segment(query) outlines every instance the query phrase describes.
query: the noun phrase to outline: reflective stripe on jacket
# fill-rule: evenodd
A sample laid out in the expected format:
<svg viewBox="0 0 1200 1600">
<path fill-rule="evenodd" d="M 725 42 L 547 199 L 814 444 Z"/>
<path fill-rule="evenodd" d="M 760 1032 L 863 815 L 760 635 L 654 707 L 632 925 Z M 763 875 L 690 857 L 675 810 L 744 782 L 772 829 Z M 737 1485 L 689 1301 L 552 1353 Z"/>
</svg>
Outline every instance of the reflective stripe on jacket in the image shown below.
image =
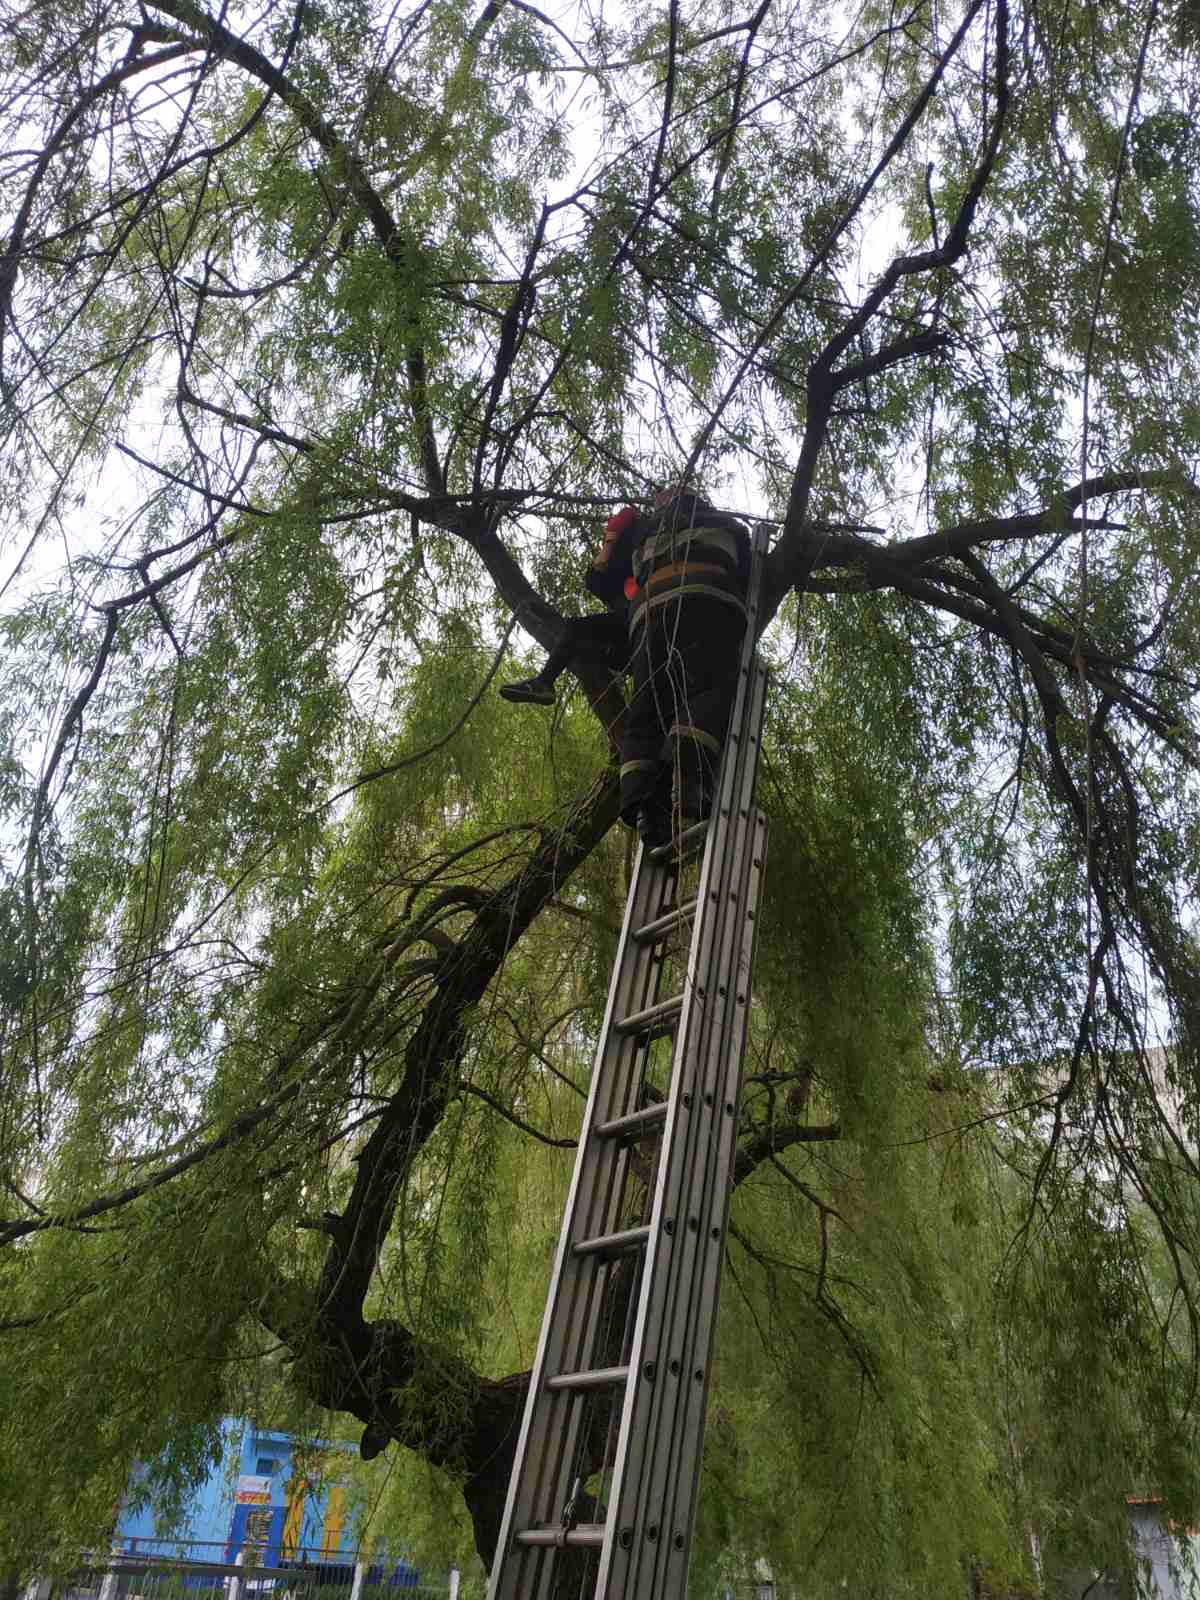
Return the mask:
<svg viewBox="0 0 1200 1600">
<path fill-rule="evenodd" d="M 672 505 L 665 510 L 659 523 L 632 552 L 633 573 L 639 587 L 631 603 L 629 630 L 633 633 L 651 610 L 686 597 L 714 599 L 734 607 L 745 617 L 744 596 L 749 557 L 749 540 L 740 523 L 698 503 L 691 510 L 695 521 L 681 526 L 678 506 Z"/>
<path fill-rule="evenodd" d="M 733 575 L 720 572 L 706 572 L 692 563 L 676 573 L 661 576 L 666 580 L 660 582 L 660 574 L 653 574 L 648 585 L 640 590 L 631 604 L 629 624 L 631 638 L 650 612 L 685 599 L 705 599 L 719 601 L 734 609 L 745 619 L 748 615 L 744 600 L 744 585 Z"/>
<path fill-rule="evenodd" d="M 739 566 L 739 543 L 731 529 L 717 526 L 698 525 L 691 527 L 661 529 L 643 541 L 633 552 L 633 572 L 639 583 L 643 583 L 649 573 L 664 564 L 720 560 L 722 565 L 736 572 Z"/>
</svg>

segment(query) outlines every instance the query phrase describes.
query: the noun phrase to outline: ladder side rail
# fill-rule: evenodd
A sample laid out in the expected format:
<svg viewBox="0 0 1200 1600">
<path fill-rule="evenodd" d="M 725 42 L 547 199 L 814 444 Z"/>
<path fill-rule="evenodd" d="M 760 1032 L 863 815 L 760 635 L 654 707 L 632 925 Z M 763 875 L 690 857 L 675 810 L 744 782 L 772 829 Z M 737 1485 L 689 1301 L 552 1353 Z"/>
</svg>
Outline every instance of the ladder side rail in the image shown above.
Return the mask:
<svg viewBox="0 0 1200 1600">
<path fill-rule="evenodd" d="M 609 1306 L 613 1281 L 638 1251 L 619 1258 L 587 1257 L 572 1247 L 566 1256 L 553 1311 L 557 1332 L 547 1346 L 528 1449 L 536 1454 L 532 1472 L 526 1464 L 527 1491 L 516 1529 L 530 1529 L 540 1519 L 556 1527 L 574 1486 L 579 1436 L 589 1420 L 588 1399 L 577 1390 L 548 1391 L 545 1380 L 559 1372 L 593 1369 L 600 1325 Z M 613 964 L 617 973 L 623 960 L 628 963 L 607 1028 L 607 1049 L 598 1049 L 593 1076 L 599 1079 L 598 1094 L 591 1096 L 580 1136 L 581 1187 L 573 1221 L 564 1215 L 564 1236 L 569 1230 L 572 1244 L 628 1229 L 629 1218 L 622 1212 L 631 1148 L 595 1138 L 596 1125 L 624 1112 L 641 1087 L 645 1069 L 641 1041 L 617 1030 L 617 1019 L 645 1006 L 658 990 L 662 975 L 653 948 L 638 946 L 631 937 L 643 912 L 643 897 L 638 896 L 629 939 Z M 536 1582 L 528 1570 L 513 1592 L 531 1600 L 550 1600 L 556 1581 L 556 1543 L 551 1550 L 525 1551 L 524 1569 L 537 1566 Z M 628 904 L 644 872 L 650 911 L 660 911 L 671 890 L 672 878 L 658 871 L 639 848 Z M 641 1288 L 634 1265 L 633 1305 Z M 599 1536 L 588 1541 L 597 1546 L 603 1538 L 603 1523 Z"/>
<path fill-rule="evenodd" d="M 656 1365 L 655 1381 L 628 1395 L 623 1434 L 629 1468 L 609 1512 L 622 1527 L 635 1527 L 639 1534 L 603 1568 L 596 1594 L 632 1600 L 658 1600 L 651 1574 L 665 1543 L 673 1545 L 677 1531 L 663 1519 L 667 1465 L 671 1453 L 672 1413 L 679 1408 L 682 1390 L 697 1386 L 694 1363 L 683 1364 L 681 1328 L 698 1313 L 692 1302 L 700 1277 L 703 1253 L 717 1244 L 702 1231 L 702 1194 L 695 1193 L 695 1179 L 703 1179 L 711 1148 L 725 1123 L 734 1124 L 735 1112 L 727 1111 L 721 1053 L 730 1015 L 748 1011 L 748 994 L 732 982 L 746 909 L 744 875 L 751 856 L 752 798 L 757 768 L 757 742 L 739 737 L 729 784 L 724 784 L 711 847 L 720 867 L 707 893 L 719 896 L 716 902 L 704 901 L 711 915 L 701 959 L 706 970 L 706 1004 L 694 1033 L 682 1041 L 675 1067 L 682 1081 L 676 1092 L 691 1094 L 691 1109 L 683 1135 L 663 1158 L 661 1204 L 674 1221 L 673 1246 L 645 1290 L 640 1341 Z M 744 728 L 761 716 L 766 675 L 755 669 Z"/>
<path fill-rule="evenodd" d="M 734 709 L 697 895 L 699 923 L 693 938 L 683 1016 L 676 1040 L 668 1121 L 664 1129 L 654 1207 L 652 1239 L 648 1250 L 622 1414 L 615 1469 L 609 1495 L 608 1526 L 595 1593 L 596 1600 L 634 1600 L 640 1593 L 628 1585 L 628 1573 L 637 1565 L 647 1530 L 655 1521 L 639 1491 L 650 1443 L 646 1413 L 656 1410 L 646 1392 L 669 1381 L 669 1356 L 657 1348 L 661 1326 L 656 1285 L 660 1277 L 672 1278 L 671 1259 L 686 1248 L 688 1233 L 685 1210 L 678 1205 L 685 1177 L 698 1160 L 697 1137 L 706 1112 L 699 1085 L 693 1083 L 698 1045 L 717 996 L 718 960 L 736 838 L 749 830 L 759 742 L 742 737 L 742 728 L 761 721 L 766 677 L 756 665 L 754 627 L 764 539 L 756 538 L 751 597 L 751 617 L 744 640 Z M 655 1380 L 646 1382 L 645 1361 L 655 1361 Z M 663 1247 L 663 1227 L 669 1220 L 674 1230 Z M 683 1104 L 684 1094 L 691 1097 L 690 1107 Z"/>
<path fill-rule="evenodd" d="M 734 1111 L 714 1120 L 714 1145 L 705 1164 L 702 1192 L 698 1200 L 698 1260 L 687 1314 L 675 1333 L 679 1341 L 675 1356 L 682 1368 L 665 1461 L 661 1463 L 661 1483 L 647 1489 L 650 1499 L 662 1498 L 661 1521 L 671 1537 L 659 1537 L 651 1594 L 684 1596 L 703 1458 L 703 1441 L 727 1235 L 733 1165 L 736 1152 L 745 1046 L 749 1028 L 749 1004 L 739 1005 L 732 984 L 724 1028 L 710 1036 L 717 1100 Z M 743 881 L 747 910 L 756 913 L 765 858 L 767 827 L 762 814 L 755 811 L 752 847 Z M 757 917 L 748 915 L 741 924 L 739 949 L 731 953 L 738 989 L 749 997 L 748 980 L 752 969 Z"/>
<path fill-rule="evenodd" d="M 581 1131 L 585 1178 L 573 1222 L 568 1224 L 572 1242 L 563 1275 L 573 1291 L 558 1297 L 553 1313 L 558 1327 L 557 1361 L 546 1360 L 530 1449 L 541 1448 L 543 1459 L 526 1499 L 524 1521 L 519 1514 L 516 1529 L 532 1527 L 538 1510 L 556 1526 L 574 1486 L 579 1435 L 589 1420 L 586 1400 L 578 1391 L 554 1393 L 545 1391 L 545 1380 L 553 1371 L 594 1369 L 601 1320 L 611 1305 L 610 1294 L 617 1274 L 628 1269 L 635 1275 L 629 1293 L 631 1315 L 637 1306 L 644 1262 L 630 1261 L 639 1251 L 632 1248 L 625 1257 L 604 1259 L 605 1251 L 585 1257 L 579 1242 L 627 1234 L 650 1234 L 647 1225 L 631 1228 L 624 1212 L 626 1178 L 632 1154 L 630 1146 L 595 1137 L 596 1126 L 625 1114 L 643 1086 L 647 1060 L 640 1039 L 617 1027 L 620 1019 L 644 1007 L 662 985 L 661 961 L 655 948 L 627 942 L 623 954 L 633 974 L 617 991 L 618 998 L 608 1027 L 608 1050 L 597 1055 L 600 1092 Z M 663 873 L 639 846 L 634 882 L 644 873 L 650 897 L 649 912 L 659 914 L 676 886 L 671 871 Z M 555 1586 L 555 1556 L 552 1552 L 539 1562 L 537 1585 L 521 1584 L 513 1591 L 532 1600 L 548 1600 Z M 646 912 L 639 898 L 630 935 Z"/>
<path fill-rule="evenodd" d="M 625 1261 L 585 1258 L 573 1249 L 567 1255 L 553 1313 L 558 1335 L 552 1336 L 543 1365 L 528 1450 L 538 1454 L 533 1472 L 526 1470 L 527 1489 L 513 1522 L 521 1545 L 541 1545 L 539 1550 L 525 1549 L 511 1592 L 525 1600 L 550 1600 L 556 1584 L 556 1551 L 582 1541 L 525 1540 L 519 1533 L 548 1518 L 555 1527 L 574 1486 L 576 1453 L 582 1428 L 588 1422 L 587 1401 L 578 1391 L 548 1391 L 545 1379 L 556 1372 L 593 1368 L 599 1326 L 613 1279 Z M 564 1235 L 569 1229 L 572 1244 L 625 1229 L 628 1221 L 620 1212 L 631 1149 L 594 1137 L 595 1126 L 623 1113 L 643 1082 L 645 1067 L 640 1040 L 618 1029 L 618 1019 L 643 1008 L 662 978 L 655 948 L 629 940 L 614 966 L 624 957 L 631 969 L 619 987 L 608 1029 L 608 1049 L 596 1056 L 601 1091 L 592 1102 L 580 1135 L 584 1177 L 573 1221 L 564 1217 Z M 638 917 L 661 911 L 675 884 L 670 871 L 662 872 L 639 846 L 634 882 L 645 872 L 650 898 L 649 912 L 639 899 L 630 934 L 639 926 Z M 635 1265 L 630 1309 L 637 1307 L 641 1282 Z M 603 1523 L 598 1537 L 588 1542 L 602 1543 Z"/>
<path fill-rule="evenodd" d="M 553 1327 L 542 1363 L 524 1460 L 513 1467 L 522 1480 L 510 1532 L 556 1523 L 574 1485 L 576 1452 L 581 1431 L 588 1420 L 587 1404 L 576 1391 L 546 1389 L 546 1378 L 595 1366 L 593 1351 L 612 1279 L 626 1264 L 603 1259 L 603 1251 L 586 1260 L 573 1248 L 566 1252 L 557 1284 L 552 1281 L 546 1312 Z M 592 1078 L 597 1087 L 580 1135 L 584 1160 L 577 1202 L 563 1221 L 571 1242 L 619 1233 L 628 1220 L 621 1209 L 630 1152 L 628 1147 L 592 1138 L 595 1125 L 624 1110 L 643 1082 L 644 1068 L 639 1041 L 617 1031 L 617 1020 L 644 1006 L 662 977 L 652 948 L 631 940 L 641 918 L 660 912 L 673 887 L 670 875 L 661 873 L 639 853 L 627 902 L 634 909 L 614 966 L 613 1002 Z M 499 1592 L 542 1600 L 554 1588 L 554 1553 L 524 1547 L 544 1541 L 523 1540 L 514 1548 L 510 1536 L 506 1563 L 515 1569 Z"/>
<path fill-rule="evenodd" d="M 549 1417 L 538 1415 L 548 1365 L 556 1365 L 565 1336 L 573 1331 L 572 1319 L 561 1304 L 565 1278 L 570 1280 L 565 1298 L 575 1300 L 586 1278 L 596 1277 L 593 1264 L 571 1257 L 579 1213 L 592 1210 L 590 1191 L 601 1181 L 590 1131 L 594 1123 L 625 1109 L 611 1105 L 614 1088 L 603 1068 L 614 1046 L 634 1062 L 638 1041 L 621 1039 L 613 1030 L 613 1021 L 626 1013 L 634 991 L 651 977 L 652 948 L 635 944 L 631 932 L 650 919 L 663 887 L 660 874 L 651 869 L 646 850 L 639 849 L 616 953 L 574 1169 L 557 1249 L 488 1591 L 489 1600 L 523 1600 L 532 1592 L 523 1583 L 528 1556 L 513 1544 L 514 1529 L 534 1523 L 547 1490 L 545 1479 L 561 1477 L 561 1463 L 548 1459 L 566 1452 L 552 1449 L 556 1421 L 558 1443 L 564 1443 L 573 1396 L 557 1394 Z M 624 1152 L 613 1150 L 618 1160 Z"/>
<path fill-rule="evenodd" d="M 547 1379 L 560 1373 L 592 1365 L 587 1353 L 603 1311 L 603 1297 L 613 1267 L 602 1255 L 580 1257 L 570 1247 L 580 1228 L 580 1211 L 594 1214 L 597 1208 L 612 1210 L 621 1192 L 628 1152 L 616 1148 L 598 1153 L 582 1174 L 580 1197 L 548 1295 L 539 1360 L 532 1375 L 526 1405 L 529 1422 L 522 1455 L 514 1459 L 513 1482 L 517 1482 L 508 1544 L 497 1548 L 506 1554 L 504 1585 L 497 1592 L 531 1597 L 549 1592 L 554 1557 L 546 1552 L 512 1545 L 510 1533 L 556 1522 L 570 1492 L 574 1459 L 586 1406 L 577 1393 L 547 1388 Z"/>
<path fill-rule="evenodd" d="M 547 1387 L 548 1372 L 578 1365 L 560 1350 L 558 1361 L 545 1360 L 540 1376 L 524 1476 L 524 1494 L 517 1527 L 526 1530 L 548 1520 L 557 1525 L 571 1489 L 575 1456 L 587 1412 L 587 1396 L 568 1390 L 552 1390 Z M 603 1297 L 612 1267 L 569 1261 L 564 1273 L 566 1293 L 560 1297 L 557 1313 L 561 1327 L 570 1337 L 593 1330 L 602 1313 Z M 528 1549 L 511 1548 L 507 1564 L 523 1569 L 515 1594 L 549 1596 L 553 1583 L 554 1558 Z M 539 1569 L 535 1582 L 530 1566 Z"/>
<path fill-rule="evenodd" d="M 521 1472 L 521 1488 L 514 1504 L 514 1531 L 557 1523 L 572 1488 L 576 1450 L 587 1415 L 587 1400 L 576 1392 L 547 1389 L 547 1378 L 594 1365 L 591 1352 L 605 1307 L 605 1294 L 620 1263 L 600 1253 L 584 1257 L 570 1248 L 581 1233 L 613 1232 L 624 1218 L 618 1213 L 629 1156 L 628 1149 L 615 1146 L 592 1151 L 582 1176 L 579 1201 L 565 1231 L 567 1247 L 549 1296 L 550 1326 L 535 1381 L 531 1377 L 530 1425 Z M 554 1554 L 515 1547 L 507 1546 L 511 1579 L 500 1592 L 532 1597 L 550 1594 Z M 636 1059 L 634 1040 L 613 1041 L 631 1071 Z M 595 1217 L 603 1212 L 606 1222 L 581 1222 L 581 1216 Z M 600 1090 L 612 1089 L 611 1074 Z"/>
<path fill-rule="evenodd" d="M 703 1430 L 703 1410 L 696 1403 L 704 1392 L 715 1310 L 709 1294 L 714 1263 L 719 1267 L 723 1254 L 723 1228 L 713 1233 L 714 1155 L 721 1147 L 736 1144 L 738 1097 L 729 1092 L 730 1066 L 738 1076 L 748 1028 L 750 990 L 741 980 L 741 949 L 756 920 L 760 834 L 757 811 L 747 803 L 754 789 L 754 751 L 748 748 L 739 792 L 734 797 L 738 825 L 731 830 L 730 867 L 724 892 L 720 936 L 714 952 L 714 999 L 695 1060 L 698 1112 L 691 1149 L 683 1155 L 678 1181 L 681 1207 L 686 1202 L 688 1226 L 664 1277 L 651 1290 L 660 1331 L 658 1342 L 666 1357 L 666 1378 L 646 1410 L 642 1482 L 631 1490 L 642 1505 L 654 1507 L 661 1530 L 658 1539 L 640 1546 L 628 1593 L 661 1595 L 664 1567 L 686 1568 L 692 1518 L 678 1515 L 677 1477 L 683 1473 L 689 1498 Z M 758 672 L 758 712 L 766 675 Z"/>
<path fill-rule="evenodd" d="M 622 1406 L 620 1429 L 608 1499 L 608 1513 L 596 1598 L 623 1593 L 607 1586 L 606 1575 L 615 1561 L 622 1566 L 629 1549 L 621 1543 L 643 1519 L 618 1518 L 616 1510 L 623 1502 L 622 1485 L 629 1461 L 629 1429 L 637 1397 L 647 1385 L 645 1324 L 648 1290 L 674 1245 L 674 1218 L 663 1208 L 674 1146 L 685 1135 L 684 1122 L 694 1109 L 683 1101 L 688 1091 L 681 1063 L 690 1059 L 704 1012 L 714 933 L 714 911 L 719 910 L 723 859 L 720 842 L 726 831 L 714 814 L 702 864 L 697 899 L 697 919 L 691 943 L 684 986 L 684 998 L 676 1038 L 667 1113 L 663 1125 L 648 1240 L 643 1265 L 642 1284 L 628 1362 L 630 1374 Z"/>
<path fill-rule="evenodd" d="M 609 1266 L 573 1257 L 568 1249 L 552 1288 L 554 1317 L 532 1378 L 526 1404 L 530 1420 L 518 1494 L 514 1501 L 515 1528 L 527 1530 L 550 1518 L 556 1520 L 570 1493 L 572 1466 L 586 1404 L 573 1392 L 547 1389 L 546 1378 L 579 1365 L 574 1349 L 599 1320 Z M 530 1596 L 548 1591 L 554 1559 L 534 1550 L 508 1545 L 506 1567 L 514 1568 L 512 1593 Z M 611 1172 L 593 1174 L 609 1191 L 614 1186 Z M 541 1583 L 534 1584 L 532 1568 L 541 1569 Z M 517 1464 L 514 1460 L 514 1479 L 518 1478 Z"/>
</svg>

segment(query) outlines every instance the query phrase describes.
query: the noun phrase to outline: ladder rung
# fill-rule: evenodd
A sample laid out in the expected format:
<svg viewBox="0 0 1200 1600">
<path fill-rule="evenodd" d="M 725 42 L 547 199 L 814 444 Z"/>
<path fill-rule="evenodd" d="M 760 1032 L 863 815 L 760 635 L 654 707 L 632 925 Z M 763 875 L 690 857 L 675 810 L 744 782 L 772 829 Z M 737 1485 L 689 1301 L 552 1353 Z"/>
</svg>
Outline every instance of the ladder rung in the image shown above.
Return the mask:
<svg viewBox="0 0 1200 1600">
<path fill-rule="evenodd" d="M 569 1528 L 555 1527 L 529 1529 L 518 1532 L 515 1537 L 517 1544 L 528 1546 L 559 1547 L 600 1547 L 603 1543 L 606 1525 L 601 1523 L 585 1524 L 581 1523 Z"/>
<path fill-rule="evenodd" d="M 611 1367 L 559 1374 L 548 1379 L 546 1386 L 552 1390 L 562 1390 L 583 1391 L 615 1387 L 625 1383 L 629 1375 L 629 1366 L 622 1365 Z"/>
<path fill-rule="evenodd" d="M 598 1138 L 614 1138 L 635 1137 L 653 1132 L 666 1118 L 668 1106 L 667 1101 L 663 1100 L 641 1109 L 596 1125 L 593 1131 Z"/>
<path fill-rule="evenodd" d="M 684 997 L 682 993 L 613 1022 L 615 1032 L 626 1035 L 645 1034 L 657 1035 L 671 1032 L 682 1007 Z"/>
<path fill-rule="evenodd" d="M 647 1224 L 637 1227 L 574 1242 L 573 1249 L 576 1255 L 599 1254 L 608 1254 L 613 1255 L 639 1248 L 649 1239 L 650 1229 Z"/>
<path fill-rule="evenodd" d="M 674 930 L 677 926 L 691 918 L 696 909 L 697 902 L 694 897 L 684 904 L 675 908 L 633 932 L 633 939 L 639 943 L 651 943 L 660 939 Z"/>
<path fill-rule="evenodd" d="M 707 833 L 709 819 L 705 818 L 691 825 L 668 843 L 654 848 L 650 852 L 650 859 L 656 863 L 666 862 L 678 856 L 686 856 L 695 850 L 704 840 Z"/>
</svg>

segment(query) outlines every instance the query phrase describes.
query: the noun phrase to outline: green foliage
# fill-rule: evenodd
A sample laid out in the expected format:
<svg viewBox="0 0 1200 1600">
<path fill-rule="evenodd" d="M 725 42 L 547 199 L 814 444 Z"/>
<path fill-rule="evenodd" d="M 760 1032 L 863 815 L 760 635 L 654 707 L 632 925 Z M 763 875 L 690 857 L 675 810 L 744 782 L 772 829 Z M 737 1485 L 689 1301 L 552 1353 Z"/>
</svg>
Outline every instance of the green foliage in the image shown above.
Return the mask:
<svg viewBox="0 0 1200 1600">
<path fill-rule="evenodd" d="M 968 9 L 775 5 L 747 19 L 716 0 L 672 15 L 315 2 L 293 11 L 105 0 L 7 9 L 0 36 L 0 1188 L 0 1562 L 54 1562 L 106 1537 L 126 1484 L 170 1518 L 215 1459 L 222 1415 L 253 1411 L 350 1444 L 385 1411 L 397 1445 L 348 1472 L 363 1528 L 439 1564 L 469 1559 L 465 1451 L 500 1382 L 530 1365 L 628 881 L 628 840 L 589 822 L 618 700 L 593 672 L 545 714 L 501 702 L 496 682 L 534 669 L 511 619 L 552 643 L 605 515 L 693 466 L 720 504 L 781 519 L 780 610 L 765 645 L 774 663 L 761 794 L 771 825 L 742 1137 L 761 1154 L 735 1194 L 695 1568 L 696 1591 L 764 1560 L 804 1594 L 959 1596 L 967 1579 L 1026 1596 L 1079 1564 L 1127 1565 L 1124 1495 L 1153 1489 L 1181 1525 L 1200 1519 L 1196 1438 L 1200 960 L 1196 948 L 1200 410 L 1195 5 L 983 6 L 905 139 L 891 144 Z M 347 1310 L 344 1218 L 373 1170 L 385 1194 L 361 1291 Z M 383 1329 L 407 1354 L 386 1373 L 344 1351 Z M 978 187 L 964 252 L 934 259 Z"/>
</svg>

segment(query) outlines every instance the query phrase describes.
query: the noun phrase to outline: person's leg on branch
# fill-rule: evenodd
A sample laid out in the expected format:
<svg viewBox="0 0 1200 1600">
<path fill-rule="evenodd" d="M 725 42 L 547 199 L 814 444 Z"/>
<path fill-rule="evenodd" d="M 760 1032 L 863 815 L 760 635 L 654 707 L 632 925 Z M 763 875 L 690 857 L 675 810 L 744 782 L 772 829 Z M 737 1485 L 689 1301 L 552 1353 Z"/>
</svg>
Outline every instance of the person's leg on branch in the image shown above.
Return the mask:
<svg viewBox="0 0 1200 1600">
<path fill-rule="evenodd" d="M 532 677 L 503 685 L 499 690 L 501 697 L 511 702 L 551 705 L 555 702 L 555 686 L 558 678 L 574 661 L 585 660 L 604 666 L 614 672 L 624 671 L 628 660 L 629 649 L 625 619 L 615 613 L 604 612 L 578 617 L 565 618 L 562 635 L 549 653 L 541 670 Z"/>
</svg>

